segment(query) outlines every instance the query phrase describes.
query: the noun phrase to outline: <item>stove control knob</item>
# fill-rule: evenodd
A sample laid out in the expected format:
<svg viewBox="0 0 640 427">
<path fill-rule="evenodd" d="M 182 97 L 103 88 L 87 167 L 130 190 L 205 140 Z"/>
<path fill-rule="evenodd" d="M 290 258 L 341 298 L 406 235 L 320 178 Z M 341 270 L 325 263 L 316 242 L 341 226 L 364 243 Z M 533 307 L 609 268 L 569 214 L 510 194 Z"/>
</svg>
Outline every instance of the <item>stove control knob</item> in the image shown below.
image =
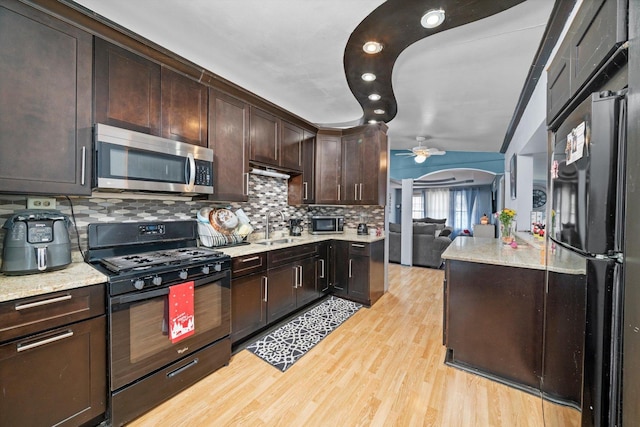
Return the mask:
<svg viewBox="0 0 640 427">
<path fill-rule="evenodd" d="M 188 276 L 188 272 L 185 270 L 183 270 L 179 272 L 179 275 L 180 279 L 184 279 L 183 280 L 187 278 Z"/>
<path fill-rule="evenodd" d="M 133 283 L 133 285 L 136 289 L 141 290 L 143 289 L 145 283 L 143 279 L 136 279 Z"/>
<path fill-rule="evenodd" d="M 214 269 L 216 272 L 220 272 L 222 267 L 221 268 L 221 264 L 217 263 L 219 264 L 216 264 L 214 265 Z"/>
<path fill-rule="evenodd" d="M 162 277 L 158 276 L 154 276 L 152 280 L 153 285 L 158 286 L 162 283 Z"/>
<path fill-rule="evenodd" d="M 203 274 L 209 274 L 210 270 L 210 268 L 207 264 L 206 266 L 203 266 L 201 270 Z"/>
</svg>

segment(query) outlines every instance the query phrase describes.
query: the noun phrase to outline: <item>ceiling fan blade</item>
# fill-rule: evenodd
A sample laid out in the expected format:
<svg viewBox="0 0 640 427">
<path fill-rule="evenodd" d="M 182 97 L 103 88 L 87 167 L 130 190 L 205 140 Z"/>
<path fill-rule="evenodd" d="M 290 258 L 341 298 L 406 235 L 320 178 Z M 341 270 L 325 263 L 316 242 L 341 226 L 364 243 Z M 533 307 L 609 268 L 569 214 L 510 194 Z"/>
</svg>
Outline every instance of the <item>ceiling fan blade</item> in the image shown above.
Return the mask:
<svg viewBox="0 0 640 427">
<path fill-rule="evenodd" d="M 395 153 L 396 156 L 415 156 L 415 154 L 413 153 Z"/>
</svg>

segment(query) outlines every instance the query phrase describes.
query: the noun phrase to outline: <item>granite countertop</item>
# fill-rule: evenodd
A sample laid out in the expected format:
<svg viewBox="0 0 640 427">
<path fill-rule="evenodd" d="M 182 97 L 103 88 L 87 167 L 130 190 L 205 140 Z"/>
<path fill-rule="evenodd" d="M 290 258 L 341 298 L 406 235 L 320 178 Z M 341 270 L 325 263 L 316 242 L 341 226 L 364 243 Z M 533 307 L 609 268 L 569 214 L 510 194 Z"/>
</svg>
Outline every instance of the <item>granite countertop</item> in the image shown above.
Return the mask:
<svg viewBox="0 0 640 427">
<path fill-rule="evenodd" d="M 79 252 L 72 253 L 72 263 L 65 268 L 48 272 L 17 276 L 8 276 L 0 273 L 0 302 L 8 301 L 71 289 L 103 283 L 107 282 L 107 277 L 86 263 Z"/>
<path fill-rule="evenodd" d="M 457 237 L 441 255 L 445 259 L 480 263 L 542 270 L 548 269 L 555 272 L 569 274 L 585 274 L 586 269 L 584 260 L 579 256 L 571 251 L 552 245 L 550 241 L 540 240 L 518 232 L 516 236 L 518 245 L 515 249 L 508 245 L 503 244 L 500 239 L 492 238 Z M 546 253 L 548 251 L 548 258 L 545 263 Z M 547 251 L 545 247 L 554 248 Z"/>
<path fill-rule="evenodd" d="M 79 252 L 73 252 L 72 257 L 72 263 L 63 269 L 42 273 L 18 276 L 8 276 L 0 273 L 0 302 L 8 301 L 70 289 L 107 282 L 107 277 L 85 262 Z M 347 231 L 343 234 L 312 235 L 307 234 L 297 237 L 293 237 L 293 241 L 289 243 L 281 243 L 267 246 L 255 243 L 239 246 L 226 248 L 226 246 L 218 249 L 232 257 L 243 256 L 305 244 L 330 240 L 344 240 L 370 243 L 384 239 L 384 236 L 358 235 L 354 232 Z M 254 236 L 253 241 L 259 240 L 259 236 Z M 272 239 L 282 238 L 278 236 Z"/>
</svg>

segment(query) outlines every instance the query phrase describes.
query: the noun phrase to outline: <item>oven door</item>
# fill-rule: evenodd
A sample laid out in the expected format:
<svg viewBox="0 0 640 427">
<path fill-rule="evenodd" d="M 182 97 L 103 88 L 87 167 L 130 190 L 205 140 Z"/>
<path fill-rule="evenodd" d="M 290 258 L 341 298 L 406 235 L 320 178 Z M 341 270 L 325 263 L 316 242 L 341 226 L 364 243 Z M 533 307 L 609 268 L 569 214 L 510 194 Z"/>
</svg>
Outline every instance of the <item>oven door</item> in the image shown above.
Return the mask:
<svg viewBox="0 0 640 427">
<path fill-rule="evenodd" d="M 172 345 L 168 332 L 168 303 L 169 287 L 123 295 L 110 298 L 110 342 L 111 390 L 114 391 L 196 351 L 230 334 L 230 272 L 227 270 L 195 281 L 194 306 L 195 333 Z"/>
</svg>

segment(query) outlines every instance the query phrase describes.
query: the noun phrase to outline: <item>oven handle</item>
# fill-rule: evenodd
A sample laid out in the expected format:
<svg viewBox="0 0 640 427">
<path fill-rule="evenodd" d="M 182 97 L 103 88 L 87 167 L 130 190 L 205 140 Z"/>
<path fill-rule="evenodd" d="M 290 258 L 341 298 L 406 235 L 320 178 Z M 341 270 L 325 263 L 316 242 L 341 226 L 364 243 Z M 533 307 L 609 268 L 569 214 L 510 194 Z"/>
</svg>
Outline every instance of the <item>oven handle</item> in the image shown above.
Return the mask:
<svg viewBox="0 0 640 427">
<path fill-rule="evenodd" d="M 143 300 L 145 300 L 169 294 L 170 286 L 150 291 L 132 293 L 113 297 L 110 298 L 111 304 L 125 304 Z M 196 283 L 194 287 L 210 284 L 217 281 L 222 280 L 228 277 L 228 271 L 223 271 L 206 277 L 206 282 Z M 203 279 L 199 279 L 200 282 Z"/>
</svg>

